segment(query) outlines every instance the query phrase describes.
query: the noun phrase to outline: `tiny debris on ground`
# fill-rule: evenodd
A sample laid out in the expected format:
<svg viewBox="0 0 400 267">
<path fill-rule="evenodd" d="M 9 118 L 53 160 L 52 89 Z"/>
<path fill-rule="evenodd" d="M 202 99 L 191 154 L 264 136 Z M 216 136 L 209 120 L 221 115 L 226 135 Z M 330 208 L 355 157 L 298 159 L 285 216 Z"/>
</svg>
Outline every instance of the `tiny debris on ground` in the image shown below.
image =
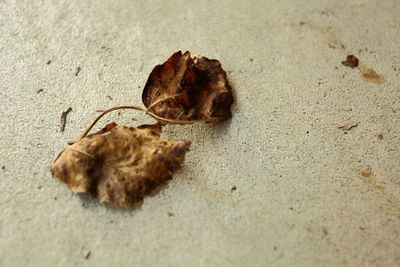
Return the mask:
<svg viewBox="0 0 400 267">
<path fill-rule="evenodd" d="M 381 133 L 380 133 L 376 135 L 379 140 L 383 140 L 384 139 L 384 135 Z"/>
<path fill-rule="evenodd" d="M 37 95 L 38 94 L 44 91 L 44 89 L 40 88 L 36 90 Z"/>
<path fill-rule="evenodd" d="M 107 95 L 107 98 L 111 100 L 113 100 L 113 98 L 109 95 Z"/>
<path fill-rule="evenodd" d="M 234 186 L 231 188 L 231 192 L 235 191 L 237 188 L 238 187 Z"/>
<path fill-rule="evenodd" d="M 52 63 L 52 60 L 48 60 L 46 64 L 48 65 Z"/>
<path fill-rule="evenodd" d="M 72 108 L 70 107 L 64 112 L 62 112 L 61 119 L 61 127 L 60 131 L 63 132 L 64 132 L 66 124 L 66 120 L 68 113 L 72 111 Z"/>
<path fill-rule="evenodd" d="M 365 170 L 360 170 L 359 173 L 363 178 L 370 178 L 372 174 L 371 170 L 369 169 Z"/>
<path fill-rule="evenodd" d="M 83 245 L 81 248 L 81 254 L 84 259 L 88 259 L 91 255 L 91 251 L 86 249 L 85 245 L 84 247 Z"/>
<path fill-rule="evenodd" d="M 84 257 L 86 259 L 88 259 L 90 257 L 91 253 L 89 250 L 88 253 L 87 251 Z"/>
<path fill-rule="evenodd" d="M 358 123 L 356 122 L 351 122 L 337 126 L 337 128 L 342 129 L 347 131 L 353 128 L 353 127 L 357 127 L 358 125 Z"/>
<path fill-rule="evenodd" d="M 353 55 L 348 55 L 346 59 L 346 61 L 342 61 L 342 64 L 345 66 L 353 68 L 358 67 L 359 62 L 358 58 Z"/>
<path fill-rule="evenodd" d="M 78 76 L 79 72 L 80 74 L 81 68 L 79 65 L 76 69 L 75 76 Z"/>
</svg>

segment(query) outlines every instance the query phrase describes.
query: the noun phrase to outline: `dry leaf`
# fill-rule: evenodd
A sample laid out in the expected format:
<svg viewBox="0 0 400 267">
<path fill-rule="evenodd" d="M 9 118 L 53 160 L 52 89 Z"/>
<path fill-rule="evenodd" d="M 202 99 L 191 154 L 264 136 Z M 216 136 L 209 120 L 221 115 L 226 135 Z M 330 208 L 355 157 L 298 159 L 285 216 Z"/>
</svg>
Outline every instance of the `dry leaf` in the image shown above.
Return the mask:
<svg viewBox="0 0 400 267">
<path fill-rule="evenodd" d="M 174 123 L 192 123 L 198 121 L 217 121 L 229 118 L 231 117 L 230 107 L 233 102 L 232 90 L 227 80 L 226 73 L 222 68 L 219 60 L 211 60 L 205 57 L 192 57 L 188 51 L 183 54 L 179 51 L 174 54 L 165 62 L 161 65 L 157 65 L 151 73 L 145 86 L 142 97 L 143 103 L 151 112 L 160 117 L 175 121 Z"/>
<path fill-rule="evenodd" d="M 51 167 L 52 176 L 66 183 L 73 192 L 80 193 L 86 192 L 91 194 L 101 202 L 106 202 L 123 207 L 128 207 L 142 200 L 144 196 L 149 194 L 159 186 L 172 178 L 171 174 L 180 168 L 185 155 L 189 148 L 191 142 L 181 141 L 171 141 L 160 138 L 161 130 L 161 125 L 144 125 L 137 128 L 132 127 L 118 126 L 114 124 L 109 124 L 102 130 L 95 134 L 85 137 L 71 145 L 62 151 Z"/>
<path fill-rule="evenodd" d="M 345 66 L 353 68 L 358 67 L 359 62 L 358 58 L 353 55 L 348 55 L 346 59 L 346 61 L 342 61 L 342 64 Z"/>
</svg>

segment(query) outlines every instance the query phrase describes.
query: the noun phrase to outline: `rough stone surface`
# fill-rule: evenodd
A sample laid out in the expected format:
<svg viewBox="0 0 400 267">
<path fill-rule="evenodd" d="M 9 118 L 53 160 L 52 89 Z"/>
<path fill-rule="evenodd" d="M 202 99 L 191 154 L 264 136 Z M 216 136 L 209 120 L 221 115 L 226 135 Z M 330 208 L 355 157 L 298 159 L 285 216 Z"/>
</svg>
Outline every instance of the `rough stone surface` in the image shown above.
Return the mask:
<svg viewBox="0 0 400 267">
<path fill-rule="evenodd" d="M 28 1 L 0 0 L 0 77 L 1 81 L 0 196 L 0 266 L 382 266 L 400 266 L 400 88 L 400 4 L 398 0 L 378 1 L 346 1 L 342 0 L 278 1 L 127 1 Z M 69 189 L 51 176 L 49 166 L 68 141 L 76 140 L 97 114 L 94 110 L 119 105 L 141 105 L 142 89 L 152 68 L 180 49 L 221 61 L 235 94 L 233 118 L 219 125 L 199 124 L 184 126 L 167 126 L 162 137 L 177 140 L 192 140 L 192 145 L 183 167 L 167 187 L 145 201 L 140 208 L 124 210 L 102 205 L 91 199 L 70 194 Z M 99 125 L 112 121 L 132 126 L 153 122 L 148 116 L 129 111 L 109 115 Z M 358 70 L 343 66 L 340 62 L 351 53 L 361 61 Z M 60 114 L 71 106 L 64 133 L 60 132 Z M 346 131 L 336 126 L 357 121 L 358 126 Z M 371 69 L 377 74 L 367 79 L 362 72 Z"/>
</svg>

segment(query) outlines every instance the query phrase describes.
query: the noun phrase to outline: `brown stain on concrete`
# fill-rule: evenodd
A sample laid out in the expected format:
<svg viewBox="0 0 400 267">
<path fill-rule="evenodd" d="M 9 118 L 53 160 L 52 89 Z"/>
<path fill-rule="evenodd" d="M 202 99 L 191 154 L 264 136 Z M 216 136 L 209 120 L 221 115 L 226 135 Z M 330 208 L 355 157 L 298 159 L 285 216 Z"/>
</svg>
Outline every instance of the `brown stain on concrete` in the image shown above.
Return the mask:
<svg viewBox="0 0 400 267">
<path fill-rule="evenodd" d="M 385 190 L 385 186 L 379 185 L 377 180 L 375 176 L 370 169 L 366 170 L 359 170 L 359 175 L 360 173 L 361 178 L 371 191 L 372 191 L 379 195 L 381 199 L 385 200 L 390 210 L 391 209 L 393 213 L 393 214 L 396 218 L 400 220 L 400 207 L 399 203 L 391 198 Z"/>
<path fill-rule="evenodd" d="M 383 75 L 379 74 L 374 70 L 371 68 L 369 68 L 364 65 L 360 65 L 360 74 L 363 80 L 365 80 L 365 81 L 377 84 L 382 84 L 384 83 L 384 79 Z"/>
<path fill-rule="evenodd" d="M 332 33 L 330 27 L 321 26 L 321 25 L 311 22 L 302 22 L 304 21 L 300 22 L 303 23 L 300 25 L 306 25 L 311 29 L 320 33 L 328 42 L 329 47 L 336 48 L 344 54 L 348 54 L 344 46 L 336 35 Z"/>
<path fill-rule="evenodd" d="M 363 171 L 365 170 L 360 170 L 359 173 L 360 174 L 362 178 L 373 178 L 371 177 L 372 173 L 370 170 L 367 170 Z"/>
</svg>

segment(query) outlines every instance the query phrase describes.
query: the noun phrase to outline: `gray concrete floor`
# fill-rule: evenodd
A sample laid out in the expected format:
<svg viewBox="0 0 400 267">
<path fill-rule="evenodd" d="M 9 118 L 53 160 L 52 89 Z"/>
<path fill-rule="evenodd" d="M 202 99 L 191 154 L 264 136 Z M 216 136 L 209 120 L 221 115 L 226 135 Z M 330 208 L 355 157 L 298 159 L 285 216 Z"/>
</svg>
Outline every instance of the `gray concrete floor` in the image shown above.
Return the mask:
<svg viewBox="0 0 400 267">
<path fill-rule="evenodd" d="M 400 265 L 400 86 L 400 2 L 396 0 L 336 1 L 225 1 L 127 1 L 26 1 L 0 0 L 0 126 L 1 130 L 0 189 L 0 266 L 391 266 Z M 89 197 L 72 195 L 65 185 L 50 176 L 49 167 L 58 153 L 70 141 L 76 139 L 97 114 L 96 110 L 125 104 L 142 106 L 141 93 L 151 69 L 179 49 L 221 60 L 235 91 L 234 117 L 229 121 L 218 125 L 167 126 L 163 137 L 177 140 L 185 139 L 193 142 L 184 167 L 167 187 L 135 209 L 124 210 L 98 204 Z M 129 111 L 109 115 L 98 126 L 110 121 L 135 126 L 132 116 L 144 123 L 152 122 L 148 116 Z M 341 64 L 349 52 L 360 59 L 360 69 L 352 69 Z M 59 132 L 60 114 L 72 106 L 64 133 Z M 349 122 L 357 122 L 358 126 L 347 131 L 336 127 Z M 373 76 L 364 74 L 370 67 L 377 73 Z M 75 72 L 78 65 L 82 69 L 76 77 Z"/>
</svg>

